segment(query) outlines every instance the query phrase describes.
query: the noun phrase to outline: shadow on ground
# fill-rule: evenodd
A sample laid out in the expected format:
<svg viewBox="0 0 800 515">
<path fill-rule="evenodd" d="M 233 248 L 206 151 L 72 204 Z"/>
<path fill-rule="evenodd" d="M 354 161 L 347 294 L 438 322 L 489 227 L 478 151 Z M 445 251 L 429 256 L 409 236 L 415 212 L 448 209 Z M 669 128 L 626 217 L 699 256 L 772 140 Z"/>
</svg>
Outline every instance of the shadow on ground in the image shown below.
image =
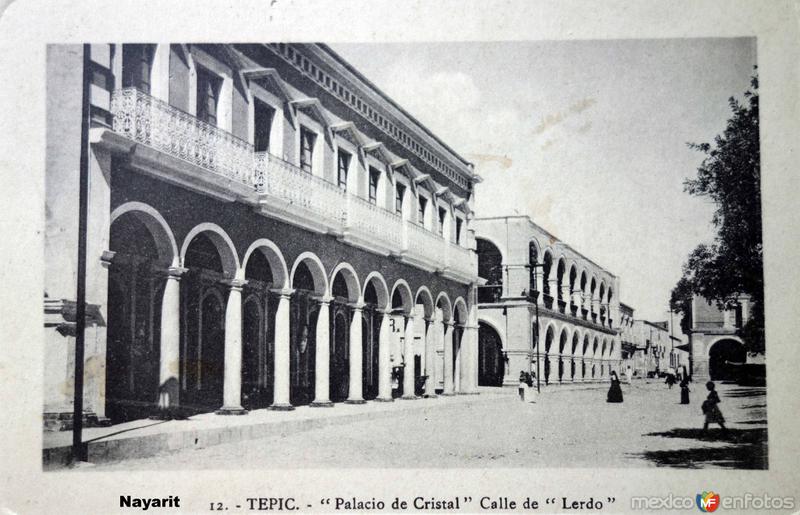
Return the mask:
<svg viewBox="0 0 800 515">
<path fill-rule="evenodd" d="M 653 451 L 647 451 L 632 455 L 654 463 L 658 466 L 685 468 L 701 468 L 709 466 L 738 469 L 768 469 L 767 434 L 767 428 L 747 429 L 730 429 L 728 435 L 724 436 L 720 429 L 714 428 L 705 433 L 699 428 L 684 429 L 679 427 L 666 432 L 649 433 L 644 436 L 660 437 L 723 443 L 728 445 L 713 447 L 697 447 L 673 450 Z"/>
</svg>

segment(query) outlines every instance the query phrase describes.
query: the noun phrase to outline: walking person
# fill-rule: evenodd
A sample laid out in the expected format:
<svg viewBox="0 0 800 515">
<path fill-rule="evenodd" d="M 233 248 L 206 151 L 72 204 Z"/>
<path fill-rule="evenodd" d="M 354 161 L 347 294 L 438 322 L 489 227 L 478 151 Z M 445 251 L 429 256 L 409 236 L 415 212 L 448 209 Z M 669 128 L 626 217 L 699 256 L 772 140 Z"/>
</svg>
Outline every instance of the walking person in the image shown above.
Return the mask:
<svg viewBox="0 0 800 515">
<path fill-rule="evenodd" d="M 623 396 L 620 384 L 620 381 L 616 372 L 617 371 L 611 371 L 611 385 L 608 391 L 607 398 L 607 403 L 623 403 Z"/>
<path fill-rule="evenodd" d="M 683 404 L 690 404 L 689 394 L 690 392 L 688 385 L 688 378 L 685 376 L 683 376 L 680 383 L 681 392 L 680 403 Z"/>
<path fill-rule="evenodd" d="M 703 433 L 706 434 L 710 423 L 718 423 L 722 429 L 724 435 L 727 436 L 729 432 L 725 425 L 725 420 L 718 406 L 721 401 L 719 396 L 715 389 L 715 384 L 713 381 L 709 381 L 705 384 L 709 392 L 706 400 L 702 403 L 702 410 L 705 416 L 705 420 L 703 428 Z"/>
<path fill-rule="evenodd" d="M 633 371 L 631 365 L 628 365 L 625 371 L 626 381 L 627 384 L 630 385 L 632 384 Z"/>
<path fill-rule="evenodd" d="M 524 371 L 520 371 L 518 391 L 519 393 L 520 400 L 524 402 L 525 400 L 525 391 L 527 387 L 526 375 Z"/>
<path fill-rule="evenodd" d="M 535 372 L 526 373 L 527 388 L 526 391 L 526 398 L 529 398 L 531 403 L 535 402 L 536 396 L 536 390 L 534 389 L 535 377 Z"/>
</svg>

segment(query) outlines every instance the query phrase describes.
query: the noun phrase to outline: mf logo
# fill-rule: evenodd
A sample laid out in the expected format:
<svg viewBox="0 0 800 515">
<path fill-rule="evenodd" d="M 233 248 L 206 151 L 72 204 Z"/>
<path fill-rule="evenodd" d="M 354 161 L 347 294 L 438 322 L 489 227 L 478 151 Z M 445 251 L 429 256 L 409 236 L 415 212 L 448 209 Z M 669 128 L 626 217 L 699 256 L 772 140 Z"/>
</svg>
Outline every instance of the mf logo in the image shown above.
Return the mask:
<svg viewBox="0 0 800 515">
<path fill-rule="evenodd" d="M 698 508 L 703 512 L 713 512 L 719 507 L 720 503 L 720 495 L 711 491 L 705 491 L 701 494 L 697 494 L 696 499 L 696 503 Z"/>
</svg>

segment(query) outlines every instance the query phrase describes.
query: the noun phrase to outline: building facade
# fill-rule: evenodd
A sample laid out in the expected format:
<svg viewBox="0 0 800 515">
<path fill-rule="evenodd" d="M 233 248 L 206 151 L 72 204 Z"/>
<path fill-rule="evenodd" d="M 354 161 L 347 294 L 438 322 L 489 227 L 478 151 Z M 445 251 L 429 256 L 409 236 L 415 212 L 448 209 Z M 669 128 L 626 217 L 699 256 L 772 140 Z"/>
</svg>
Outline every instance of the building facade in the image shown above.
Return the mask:
<svg viewBox="0 0 800 515">
<path fill-rule="evenodd" d="M 48 47 L 46 202 L 46 281 L 44 294 L 46 335 L 45 412 L 50 417 L 72 411 L 78 230 L 78 181 L 84 84 L 90 118 L 88 163 L 87 310 L 84 405 L 89 413 L 118 422 L 148 415 L 160 407 L 239 414 L 257 408 L 291 409 L 297 405 L 329 406 L 333 403 L 474 392 L 477 385 L 477 262 L 473 229 L 474 186 L 479 180 L 472 166 L 328 47 L 320 44 L 187 45 L 183 44 L 98 44 L 85 47 L 61 45 Z"/>
<path fill-rule="evenodd" d="M 692 374 L 697 380 L 721 380 L 738 378 L 733 364 L 741 364 L 755 361 L 753 357 L 748 357 L 743 341 L 738 334 L 740 330 L 749 319 L 750 305 L 750 296 L 743 295 L 738 297 L 732 307 L 725 309 L 699 295 L 695 295 L 692 300 L 692 320 L 689 337 Z"/>
<path fill-rule="evenodd" d="M 478 257 L 478 272 L 482 284 L 478 287 L 479 353 L 479 384 L 489 386 L 516 385 L 521 371 L 538 373 L 541 385 L 603 380 L 608 378 L 611 370 L 619 371 L 621 362 L 619 279 L 534 223 L 525 215 L 491 218 L 477 218 L 473 221 Z"/>
</svg>

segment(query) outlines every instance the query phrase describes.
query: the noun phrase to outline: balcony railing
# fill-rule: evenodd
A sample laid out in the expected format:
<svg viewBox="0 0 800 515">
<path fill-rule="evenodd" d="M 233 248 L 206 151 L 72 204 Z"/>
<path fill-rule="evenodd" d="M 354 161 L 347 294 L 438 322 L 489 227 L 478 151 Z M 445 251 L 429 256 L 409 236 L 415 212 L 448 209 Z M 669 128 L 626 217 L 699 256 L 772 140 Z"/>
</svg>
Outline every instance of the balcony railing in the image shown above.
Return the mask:
<svg viewBox="0 0 800 515">
<path fill-rule="evenodd" d="M 402 220 L 400 216 L 341 189 L 334 184 L 266 152 L 255 153 L 252 145 L 179 109 L 134 88 L 127 88 L 114 91 L 112 98 L 113 131 L 131 140 L 252 188 L 258 193 L 283 200 L 290 219 L 295 215 L 320 222 L 313 227 L 322 226 L 344 236 L 344 241 L 380 252 L 407 255 L 417 264 L 426 264 L 432 269 L 442 269 L 464 278 L 476 276 L 477 261 L 474 253 L 414 223 Z"/>
<path fill-rule="evenodd" d="M 255 154 L 255 183 L 257 191 L 277 197 L 295 206 L 300 207 L 334 224 L 344 224 L 346 219 L 347 193 L 330 182 L 306 172 L 300 168 L 270 154 L 264 152 Z"/>
<path fill-rule="evenodd" d="M 208 124 L 191 115 L 134 88 L 125 88 L 114 92 L 112 98 L 113 130 L 133 140 L 226 177 L 252 186 L 254 165 L 253 158 L 253 147 L 248 143 L 223 130 Z"/>
</svg>

